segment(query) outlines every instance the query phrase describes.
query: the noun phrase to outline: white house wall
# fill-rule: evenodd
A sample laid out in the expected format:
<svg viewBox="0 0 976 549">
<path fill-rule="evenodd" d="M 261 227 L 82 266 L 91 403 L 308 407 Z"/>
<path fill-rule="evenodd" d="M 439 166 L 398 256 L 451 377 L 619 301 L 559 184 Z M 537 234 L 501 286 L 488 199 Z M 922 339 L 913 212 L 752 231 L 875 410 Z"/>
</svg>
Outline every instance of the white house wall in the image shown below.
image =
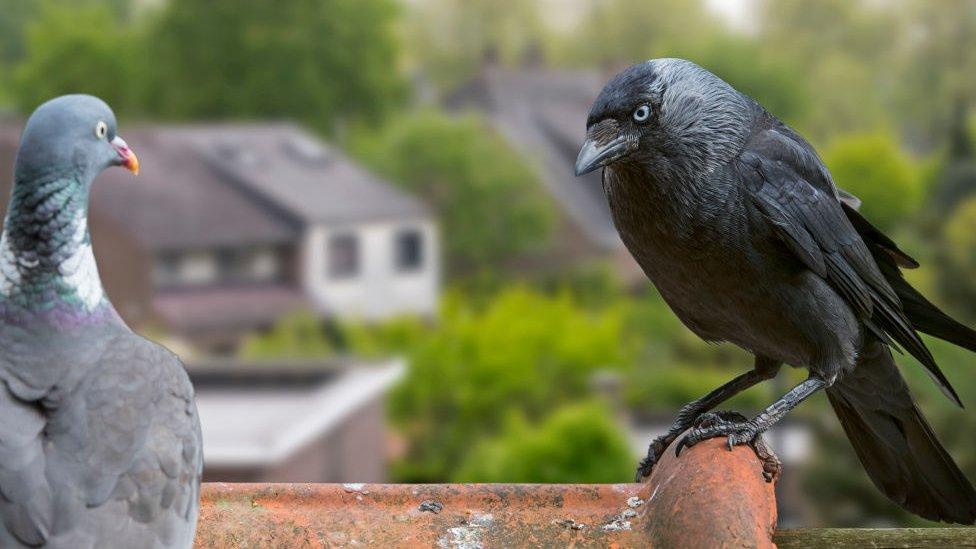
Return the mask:
<svg viewBox="0 0 976 549">
<path fill-rule="evenodd" d="M 440 247 L 437 227 L 431 220 L 385 222 L 343 226 L 312 226 L 305 234 L 302 257 L 303 281 L 306 291 L 324 313 L 335 316 L 371 320 L 379 320 L 407 313 L 430 315 L 436 312 L 440 281 Z M 330 237 L 336 234 L 357 234 L 359 242 L 359 272 L 355 277 L 335 280 L 329 277 L 327 246 Z M 415 229 L 421 232 L 423 239 L 422 265 L 419 269 L 409 272 L 399 272 L 395 263 L 395 235 L 403 229 Z"/>
</svg>

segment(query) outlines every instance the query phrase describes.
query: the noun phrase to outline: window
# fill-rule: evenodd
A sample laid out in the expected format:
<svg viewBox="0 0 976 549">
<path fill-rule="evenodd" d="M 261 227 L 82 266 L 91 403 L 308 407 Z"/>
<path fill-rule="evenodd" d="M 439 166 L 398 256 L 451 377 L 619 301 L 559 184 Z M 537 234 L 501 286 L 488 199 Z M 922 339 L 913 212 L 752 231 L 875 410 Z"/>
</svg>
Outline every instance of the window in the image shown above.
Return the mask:
<svg viewBox="0 0 976 549">
<path fill-rule="evenodd" d="M 419 270 L 423 265 L 423 244 L 422 235 L 419 230 L 409 229 L 397 233 L 395 239 L 395 263 L 398 270 L 406 272 Z"/>
<path fill-rule="evenodd" d="M 359 242 L 357 236 L 353 234 L 338 234 L 330 237 L 328 243 L 327 258 L 328 256 L 328 274 L 331 278 L 338 279 L 351 278 L 357 276 L 359 272 Z"/>
<path fill-rule="evenodd" d="M 247 255 L 243 250 L 235 249 L 219 249 L 216 254 L 219 274 L 219 278 L 225 282 L 237 282 L 246 279 L 247 269 Z"/>
<path fill-rule="evenodd" d="M 217 281 L 218 277 L 218 261 L 213 253 L 203 251 L 186 253 L 182 258 L 180 266 L 180 283 L 189 286 L 199 286 L 211 284 Z"/>
<path fill-rule="evenodd" d="M 226 282 L 267 282 L 277 279 L 279 267 L 278 259 L 273 249 L 267 248 L 227 248 L 218 250 L 216 257 L 221 281 Z"/>
<path fill-rule="evenodd" d="M 262 249 L 252 253 L 249 269 L 249 274 L 252 279 L 258 281 L 269 281 L 278 279 L 280 272 L 280 264 L 278 254 L 272 249 Z"/>
<path fill-rule="evenodd" d="M 171 287 L 177 285 L 180 279 L 180 255 L 175 252 L 161 252 L 156 257 L 153 266 L 153 276 L 156 286 L 161 287 Z"/>
</svg>

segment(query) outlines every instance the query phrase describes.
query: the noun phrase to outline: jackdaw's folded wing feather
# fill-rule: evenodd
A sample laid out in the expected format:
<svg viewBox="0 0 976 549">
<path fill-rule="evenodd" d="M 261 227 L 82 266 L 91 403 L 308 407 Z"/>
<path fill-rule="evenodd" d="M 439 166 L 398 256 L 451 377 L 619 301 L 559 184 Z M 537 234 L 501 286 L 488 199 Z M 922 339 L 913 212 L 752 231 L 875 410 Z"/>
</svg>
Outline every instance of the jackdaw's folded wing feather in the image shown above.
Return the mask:
<svg viewBox="0 0 976 549">
<path fill-rule="evenodd" d="M 826 169 L 808 144 L 778 128 L 771 128 L 757 135 L 739 157 L 736 168 L 755 205 L 764 215 L 777 235 L 805 266 L 822 277 L 845 299 L 865 325 L 886 343 L 900 345 L 924 365 L 937 384 L 950 399 L 961 406 L 960 400 L 906 316 L 900 299 L 879 268 L 870 250 L 846 214 L 839 195 Z"/>
</svg>

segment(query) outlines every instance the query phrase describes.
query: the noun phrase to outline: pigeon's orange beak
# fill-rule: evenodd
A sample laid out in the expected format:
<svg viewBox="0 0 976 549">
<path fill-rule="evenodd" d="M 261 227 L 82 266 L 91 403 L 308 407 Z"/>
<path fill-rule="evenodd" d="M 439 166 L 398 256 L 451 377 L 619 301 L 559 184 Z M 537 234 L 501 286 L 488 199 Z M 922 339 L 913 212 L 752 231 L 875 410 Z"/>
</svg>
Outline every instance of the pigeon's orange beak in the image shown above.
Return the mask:
<svg viewBox="0 0 976 549">
<path fill-rule="evenodd" d="M 111 143 L 119 155 L 119 164 L 128 169 L 135 175 L 139 175 L 139 162 L 137 157 L 134 152 L 130 149 L 125 141 L 119 136 L 117 136 L 112 139 Z"/>
</svg>

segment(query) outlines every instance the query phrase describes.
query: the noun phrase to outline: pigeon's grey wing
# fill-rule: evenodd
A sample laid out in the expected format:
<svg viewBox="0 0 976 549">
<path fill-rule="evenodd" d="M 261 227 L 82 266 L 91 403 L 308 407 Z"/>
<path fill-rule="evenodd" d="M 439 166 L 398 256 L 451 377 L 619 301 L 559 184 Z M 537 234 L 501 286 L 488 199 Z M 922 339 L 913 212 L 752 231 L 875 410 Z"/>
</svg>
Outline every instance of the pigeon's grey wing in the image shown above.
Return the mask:
<svg viewBox="0 0 976 549">
<path fill-rule="evenodd" d="M 17 399 L 4 383 L 0 381 L 0 521 L 0 547 L 15 547 L 22 544 L 36 546 L 46 542 L 53 523 L 52 494 L 45 473 L 45 459 L 43 445 L 43 434 L 46 424 L 45 416 L 36 404 L 26 403 Z"/>
<path fill-rule="evenodd" d="M 5 387 L 0 396 L 0 511 L 5 529 L 16 538 L 10 545 L 47 543 L 57 546 L 84 547 L 189 547 L 194 533 L 202 464 L 200 429 L 191 386 L 182 365 L 172 353 L 134 334 L 126 333 L 108 340 L 97 363 L 71 389 L 55 390 L 38 403 L 19 402 Z"/>
<path fill-rule="evenodd" d="M 805 143 L 798 143 L 782 132 L 771 128 L 755 138 L 741 155 L 735 167 L 754 203 L 763 214 L 779 237 L 804 265 L 825 279 L 847 302 L 866 326 L 885 342 L 902 346 L 923 364 L 949 398 L 961 405 L 956 393 L 940 370 L 904 312 L 899 298 L 878 267 L 868 247 L 849 219 L 836 189 L 819 159 Z"/>
<path fill-rule="evenodd" d="M 78 420 L 86 424 L 89 440 L 82 457 L 73 463 L 84 474 L 77 476 L 88 508 L 104 505 L 106 510 L 114 508 L 121 512 L 136 525 L 131 532 L 133 541 L 152 538 L 166 546 L 189 546 L 192 541 L 198 506 L 199 485 L 202 472 L 202 449 L 200 429 L 192 387 L 180 360 L 166 349 L 134 334 L 126 334 L 111 342 L 101 360 L 98 375 L 92 376 L 83 388 L 86 409 Z M 75 455 L 64 455 L 66 465 Z"/>
</svg>

